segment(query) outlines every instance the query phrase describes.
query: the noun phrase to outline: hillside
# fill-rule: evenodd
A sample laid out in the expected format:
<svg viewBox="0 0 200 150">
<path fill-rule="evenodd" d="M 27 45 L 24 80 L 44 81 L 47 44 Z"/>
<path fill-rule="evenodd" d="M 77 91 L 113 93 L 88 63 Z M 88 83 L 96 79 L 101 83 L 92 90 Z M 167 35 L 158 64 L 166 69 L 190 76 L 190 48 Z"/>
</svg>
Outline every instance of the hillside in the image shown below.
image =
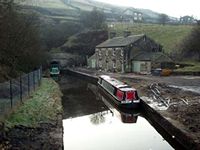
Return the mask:
<svg viewBox="0 0 200 150">
<path fill-rule="evenodd" d="M 129 7 L 121 7 L 113 5 L 95 1 L 96 0 L 25 0 L 24 2 L 20 2 L 20 5 L 30 8 L 31 7 L 38 12 L 46 17 L 49 17 L 53 19 L 68 20 L 74 20 L 76 21 L 79 17 L 80 13 L 83 11 L 90 11 L 94 9 L 95 8 L 104 12 L 108 20 L 116 19 L 120 19 L 118 18 L 123 14 L 121 13 Z M 159 13 L 150 10 L 144 9 L 131 8 L 132 10 L 143 13 L 144 20 L 148 21 L 149 22 L 156 22 L 158 21 Z"/>
<path fill-rule="evenodd" d="M 187 34 L 191 31 L 192 27 L 193 26 L 179 25 L 164 25 L 166 26 L 155 24 L 115 24 L 113 28 L 109 30 L 113 30 L 117 32 L 117 35 L 122 35 L 124 31 L 128 29 L 129 30 L 133 33 L 131 34 L 145 34 L 153 39 L 162 45 L 164 50 L 166 53 L 170 53 L 176 51 L 178 51 L 177 47 L 178 45 Z"/>
<path fill-rule="evenodd" d="M 64 4 L 63 1 L 59 0 L 26 0 L 22 2 L 20 2 L 21 5 L 32 6 L 46 8 L 62 9 L 66 9 L 66 10 L 70 9 L 74 9 L 72 8 L 71 7 Z"/>
<path fill-rule="evenodd" d="M 157 21 L 159 17 L 159 13 L 155 12 L 151 10 L 145 9 L 139 9 L 131 7 L 121 7 L 105 3 L 100 2 L 93 0 L 69 0 L 71 1 L 67 4 L 71 3 L 70 4 L 77 7 L 81 10 L 87 11 L 91 11 L 94 8 L 98 8 L 96 9 L 104 11 L 104 13 L 108 14 L 107 17 L 111 18 L 115 15 L 119 15 L 120 16 L 124 10 L 128 9 L 126 8 L 131 8 L 133 10 L 137 12 L 139 12 L 143 13 L 143 16 L 146 21 L 151 22 L 155 22 Z M 70 1 L 68 0 L 62 0 L 65 1 Z"/>
<path fill-rule="evenodd" d="M 26 1 L 22 3 L 25 8 L 32 9 L 41 15 L 43 21 L 45 21 L 44 30 L 46 30 L 46 25 L 52 24 L 50 28 L 53 30 L 54 24 L 66 22 L 70 21 L 75 22 L 79 22 L 79 18 L 82 11 L 90 11 L 95 8 L 101 10 L 105 12 L 107 17 L 117 16 L 124 11 L 128 7 L 121 7 L 108 4 L 95 1 L 96 0 L 36 0 L 32 0 L 32 3 Z M 177 46 L 181 41 L 191 30 L 192 26 L 176 25 L 166 25 L 164 26 L 156 24 L 141 24 L 115 23 L 113 30 L 117 31 L 121 35 L 123 31 L 127 29 L 131 31 L 135 34 L 139 34 L 143 33 L 147 35 L 152 38 L 163 46 L 163 48 L 166 53 L 170 53 L 176 51 L 177 51 Z M 131 8 L 137 11 L 143 12 L 144 18 L 150 22 L 154 22 L 158 19 L 159 13 L 149 10 L 145 9 L 141 9 Z M 61 41 L 66 41 L 68 37 L 64 37 L 66 38 Z M 64 29 L 64 24 L 63 27 Z"/>
</svg>

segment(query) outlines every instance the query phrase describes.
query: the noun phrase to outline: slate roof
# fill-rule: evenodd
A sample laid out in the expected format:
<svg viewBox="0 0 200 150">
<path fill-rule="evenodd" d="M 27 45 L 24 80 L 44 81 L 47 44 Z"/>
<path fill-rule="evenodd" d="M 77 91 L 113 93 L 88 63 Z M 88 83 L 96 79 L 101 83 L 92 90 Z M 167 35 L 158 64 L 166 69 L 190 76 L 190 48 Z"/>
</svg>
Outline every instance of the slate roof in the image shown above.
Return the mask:
<svg viewBox="0 0 200 150">
<path fill-rule="evenodd" d="M 133 43 L 134 43 L 146 35 L 142 34 L 140 35 L 131 35 L 127 37 L 122 37 L 124 36 L 117 37 L 110 39 L 107 40 L 100 44 L 95 47 L 97 48 L 105 48 L 120 47 L 125 47 Z"/>
<path fill-rule="evenodd" d="M 172 59 L 163 53 L 161 52 L 147 52 L 143 51 L 141 52 L 140 52 L 136 54 L 133 56 L 133 60 L 140 61 L 146 61 L 161 62 L 172 62 Z"/>
</svg>

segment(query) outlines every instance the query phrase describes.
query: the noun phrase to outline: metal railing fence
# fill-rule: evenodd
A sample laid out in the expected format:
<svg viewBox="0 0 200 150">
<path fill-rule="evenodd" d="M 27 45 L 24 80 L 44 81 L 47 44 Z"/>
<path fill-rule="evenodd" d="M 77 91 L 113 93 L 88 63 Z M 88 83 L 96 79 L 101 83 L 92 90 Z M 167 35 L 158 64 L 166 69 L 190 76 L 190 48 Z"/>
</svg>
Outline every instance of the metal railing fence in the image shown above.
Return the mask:
<svg viewBox="0 0 200 150">
<path fill-rule="evenodd" d="M 27 74 L 25 74 L 15 79 L 10 79 L 12 80 L 2 83 L 0 83 L 0 119 L 3 118 L 8 113 L 16 106 L 22 103 L 31 93 L 32 92 L 40 85 L 42 76 L 42 69 L 40 66 L 40 68 L 31 72 Z"/>
</svg>

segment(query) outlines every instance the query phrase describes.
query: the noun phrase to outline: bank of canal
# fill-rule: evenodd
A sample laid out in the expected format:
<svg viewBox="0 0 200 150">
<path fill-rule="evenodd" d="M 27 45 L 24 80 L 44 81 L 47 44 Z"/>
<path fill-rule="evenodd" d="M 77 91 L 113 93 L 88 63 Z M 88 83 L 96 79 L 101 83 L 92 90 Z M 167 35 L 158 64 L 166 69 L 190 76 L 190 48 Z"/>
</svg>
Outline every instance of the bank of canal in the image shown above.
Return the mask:
<svg viewBox="0 0 200 150">
<path fill-rule="evenodd" d="M 55 81 L 50 78 L 43 78 L 40 87 L 33 93 L 32 93 L 30 97 L 24 101 L 22 105 L 17 108 L 4 122 L 5 123 L 0 124 L 0 149 L 4 150 L 11 149 L 17 150 L 42 149 L 46 150 L 51 149 L 62 150 L 63 146 L 63 141 L 62 112 L 61 98 L 62 94 L 61 93 L 58 85 Z"/>
<path fill-rule="evenodd" d="M 143 112 L 139 111 L 130 111 L 122 110 L 116 107 L 111 102 L 108 97 L 98 90 L 97 86 L 79 78 L 74 77 L 70 76 L 66 76 L 61 79 L 60 84 L 62 92 L 64 96 L 62 101 L 64 110 L 63 123 L 64 131 L 64 135 L 63 139 L 64 143 L 64 149 L 89 150 L 93 150 L 112 149 L 119 150 L 123 149 L 125 150 L 136 149 L 147 150 L 145 149 L 161 150 L 159 149 L 166 150 L 175 149 L 164 139 L 170 140 L 170 143 L 173 143 L 173 137 L 170 137 L 163 132 L 161 136 L 151 124 L 147 121 Z M 177 144 L 171 144 L 176 146 L 176 150 L 178 148 Z"/>
</svg>

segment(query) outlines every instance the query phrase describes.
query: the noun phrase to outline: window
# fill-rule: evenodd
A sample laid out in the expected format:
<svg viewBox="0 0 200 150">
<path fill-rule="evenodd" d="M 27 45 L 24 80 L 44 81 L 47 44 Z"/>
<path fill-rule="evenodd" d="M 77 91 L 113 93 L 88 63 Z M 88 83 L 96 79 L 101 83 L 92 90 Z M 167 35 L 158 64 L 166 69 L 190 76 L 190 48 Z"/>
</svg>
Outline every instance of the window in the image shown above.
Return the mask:
<svg viewBox="0 0 200 150">
<path fill-rule="evenodd" d="M 116 62 L 114 60 L 113 65 L 114 70 L 116 67 Z"/>
<path fill-rule="evenodd" d="M 99 56 L 101 56 L 102 55 L 101 50 L 100 48 L 99 50 Z"/>
<path fill-rule="evenodd" d="M 119 101 L 120 99 L 120 101 L 123 100 L 124 95 L 124 91 L 123 93 L 122 91 L 118 89 L 116 95 Z"/>
<path fill-rule="evenodd" d="M 116 51 L 114 47 L 113 49 L 113 56 L 117 55 L 116 54 Z"/>
<path fill-rule="evenodd" d="M 106 53 L 106 56 L 108 56 L 108 49 L 105 49 Z"/>
<path fill-rule="evenodd" d="M 102 63 L 103 62 L 99 61 L 99 67 L 102 68 Z"/>
<path fill-rule="evenodd" d="M 104 80 L 102 80 L 102 84 L 103 86 L 109 93 L 114 94 L 115 88 L 109 83 Z"/>
<path fill-rule="evenodd" d="M 126 100 L 132 101 L 130 100 L 136 99 L 136 93 L 133 91 L 127 91 L 126 94 Z"/>
<path fill-rule="evenodd" d="M 121 51 L 121 56 L 124 56 L 124 52 L 122 48 Z"/>
</svg>

